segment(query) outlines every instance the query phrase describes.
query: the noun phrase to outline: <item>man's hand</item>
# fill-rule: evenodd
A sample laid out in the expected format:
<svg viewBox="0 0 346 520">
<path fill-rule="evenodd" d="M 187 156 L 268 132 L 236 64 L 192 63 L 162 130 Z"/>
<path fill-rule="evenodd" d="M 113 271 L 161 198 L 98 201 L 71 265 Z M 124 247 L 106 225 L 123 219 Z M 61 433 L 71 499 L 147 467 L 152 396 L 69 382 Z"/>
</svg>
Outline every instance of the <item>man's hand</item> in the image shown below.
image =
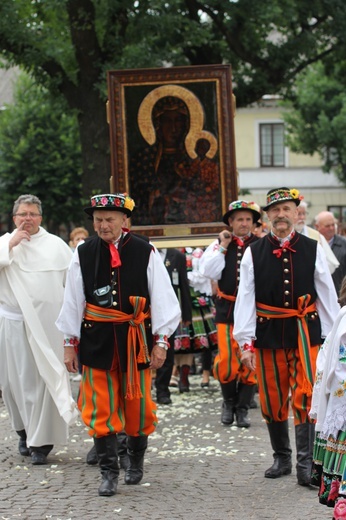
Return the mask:
<svg viewBox="0 0 346 520">
<path fill-rule="evenodd" d="M 78 357 L 74 347 L 72 346 L 70 347 L 64 347 L 64 361 L 66 368 L 69 372 L 75 373 L 78 372 L 79 366 L 78 361 Z"/>
<path fill-rule="evenodd" d="M 153 369 L 157 369 L 162 367 L 166 358 L 167 353 L 165 349 L 156 345 L 155 345 L 152 350 L 151 355 L 150 368 Z"/>
<path fill-rule="evenodd" d="M 229 231 L 225 230 L 223 230 L 219 235 L 219 240 L 221 247 L 225 248 L 226 250 L 232 239 L 232 235 Z"/>
<path fill-rule="evenodd" d="M 9 250 L 11 251 L 13 247 L 14 247 L 20 243 L 23 239 L 25 239 L 29 241 L 31 240 L 31 237 L 28 231 L 24 230 L 24 228 L 25 222 L 22 222 L 18 227 L 16 231 L 9 242 Z"/>
<path fill-rule="evenodd" d="M 254 352 L 248 351 L 246 351 L 242 353 L 241 357 L 241 361 L 245 366 L 251 370 L 255 370 L 256 368 L 256 356 Z"/>
</svg>

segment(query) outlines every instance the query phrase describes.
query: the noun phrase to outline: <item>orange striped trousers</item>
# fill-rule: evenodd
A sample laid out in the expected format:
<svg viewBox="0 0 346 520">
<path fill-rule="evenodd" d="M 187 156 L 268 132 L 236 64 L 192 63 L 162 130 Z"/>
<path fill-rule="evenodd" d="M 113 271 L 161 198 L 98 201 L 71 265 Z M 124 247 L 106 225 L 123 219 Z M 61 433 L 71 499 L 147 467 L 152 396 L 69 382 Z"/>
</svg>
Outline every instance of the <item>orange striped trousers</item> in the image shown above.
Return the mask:
<svg viewBox="0 0 346 520">
<path fill-rule="evenodd" d="M 217 379 L 221 384 L 228 383 L 237 378 L 239 382 L 245 384 L 252 385 L 257 384 L 255 372 L 250 370 L 240 362 L 241 353 L 237 342 L 233 338 L 233 324 L 226 324 L 220 323 L 217 324 L 218 346 L 218 352 L 216 356 L 215 355 L 213 374 L 215 379 Z"/>
<path fill-rule="evenodd" d="M 150 435 L 155 430 L 157 423 L 156 406 L 151 397 L 151 369 L 139 370 L 140 389 L 142 394 L 142 398 L 125 399 L 127 378 L 126 373 L 122 373 L 118 366 L 111 370 L 101 370 L 84 366 L 78 399 L 78 405 L 83 421 L 89 427 L 89 436 L 100 437 L 120 432 L 124 430 L 127 435 L 133 436 Z"/>
<path fill-rule="evenodd" d="M 267 423 L 279 421 L 283 421 L 288 420 L 290 400 L 294 418 L 294 425 L 310 422 L 308 415 L 311 405 L 311 396 L 309 397 L 302 391 L 304 382 L 304 375 L 302 362 L 301 362 L 298 348 L 295 349 L 255 349 L 256 355 L 256 371 L 259 390 L 259 396 L 262 414 L 263 417 Z M 310 350 L 311 367 L 314 374 L 316 369 L 316 362 L 319 346 L 312 346 Z"/>
</svg>

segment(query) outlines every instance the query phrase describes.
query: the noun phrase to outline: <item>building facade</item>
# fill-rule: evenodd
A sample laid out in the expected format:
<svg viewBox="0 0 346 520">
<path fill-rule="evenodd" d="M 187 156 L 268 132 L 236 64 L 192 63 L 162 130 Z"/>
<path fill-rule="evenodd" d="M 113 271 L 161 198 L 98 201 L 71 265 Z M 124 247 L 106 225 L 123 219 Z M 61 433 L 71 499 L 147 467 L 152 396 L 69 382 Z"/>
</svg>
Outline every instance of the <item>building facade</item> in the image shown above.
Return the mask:
<svg viewBox="0 0 346 520">
<path fill-rule="evenodd" d="M 277 97 L 264 97 L 262 101 L 247 108 L 237 109 L 235 120 L 236 160 L 238 171 L 238 188 L 247 194 L 245 198 L 251 198 L 260 205 L 264 205 L 267 191 L 274 187 L 286 186 L 299 189 L 309 207 L 308 223 L 312 223 L 315 215 L 324 210 L 331 210 L 341 225 L 346 225 L 346 188 L 333 173 L 327 174 L 322 171 L 321 160 L 317 154 L 313 156 L 293 153 L 285 145 L 285 127 L 282 115 L 282 109 L 278 106 Z"/>
</svg>

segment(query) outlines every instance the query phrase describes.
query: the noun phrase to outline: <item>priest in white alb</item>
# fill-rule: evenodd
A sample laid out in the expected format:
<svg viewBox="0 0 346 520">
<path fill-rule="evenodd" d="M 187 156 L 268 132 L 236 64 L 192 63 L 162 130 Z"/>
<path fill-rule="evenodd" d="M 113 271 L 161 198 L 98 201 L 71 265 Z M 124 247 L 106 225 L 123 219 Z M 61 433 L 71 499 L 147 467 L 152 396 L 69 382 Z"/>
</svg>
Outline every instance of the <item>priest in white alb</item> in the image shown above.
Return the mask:
<svg viewBox="0 0 346 520">
<path fill-rule="evenodd" d="M 41 202 L 35 195 L 22 195 L 15 201 L 13 209 L 13 219 L 16 229 L 11 233 L 7 233 L 0 238 L 0 385 L 12 426 L 19 436 L 19 451 L 22 456 L 30 456 L 33 465 L 47 464 L 47 456 L 55 444 L 63 444 L 67 442 L 68 426 L 77 416 L 77 409 L 71 393 L 68 374 L 63 363 L 62 335 L 55 325 L 63 300 L 65 278 L 72 254 L 69 248 L 62 239 L 49 233 L 40 226 L 42 219 Z"/>
</svg>

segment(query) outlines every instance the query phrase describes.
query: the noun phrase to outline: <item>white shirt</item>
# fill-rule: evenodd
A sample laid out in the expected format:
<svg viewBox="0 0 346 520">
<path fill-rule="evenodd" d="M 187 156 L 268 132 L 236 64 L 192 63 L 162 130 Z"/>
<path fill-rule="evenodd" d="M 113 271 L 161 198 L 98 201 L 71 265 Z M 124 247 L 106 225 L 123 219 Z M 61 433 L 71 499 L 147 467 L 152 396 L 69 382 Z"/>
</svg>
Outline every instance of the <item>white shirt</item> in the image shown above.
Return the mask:
<svg viewBox="0 0 346 520">
<path fill-rule="evenodd" d="M 164 263 L 166 258 L 167 252 L 167 248 L 163 248 L 158 250 L 161 258 Z"/>
<path fill-rule="evenodd" d="M 225 255 L 219 251 L 219 243 L 217 239 L 210 244 L 204 252 L 200 259 L 199 266 L 199 272 L 203 275 L 211 279 L 216 280 L 220 280 L 222 275 L 222 271 L 224 270 L 226 257 Z"/>
</svg>

